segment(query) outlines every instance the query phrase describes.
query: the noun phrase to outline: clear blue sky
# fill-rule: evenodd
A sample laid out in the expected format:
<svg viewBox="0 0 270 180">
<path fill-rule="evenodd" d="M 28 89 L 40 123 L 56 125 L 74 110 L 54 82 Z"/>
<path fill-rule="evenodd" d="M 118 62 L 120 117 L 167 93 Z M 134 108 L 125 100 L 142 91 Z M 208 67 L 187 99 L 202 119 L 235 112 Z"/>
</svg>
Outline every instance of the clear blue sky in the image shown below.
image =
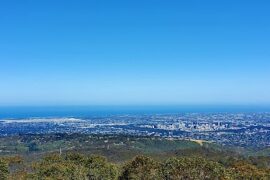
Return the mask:
<svg viewBox="0 0 270 180">
<path fill-rule="evenodd" d="M 197 104 L 270 104 L 270 0 L 228 0 L 224 1 L 212 0 L 187 0 L 183 1 L 177 0 L 106 0 L 72 0 L 2 0 L 0 4 L 0 105 L 154 105 Z"/>
</svg>

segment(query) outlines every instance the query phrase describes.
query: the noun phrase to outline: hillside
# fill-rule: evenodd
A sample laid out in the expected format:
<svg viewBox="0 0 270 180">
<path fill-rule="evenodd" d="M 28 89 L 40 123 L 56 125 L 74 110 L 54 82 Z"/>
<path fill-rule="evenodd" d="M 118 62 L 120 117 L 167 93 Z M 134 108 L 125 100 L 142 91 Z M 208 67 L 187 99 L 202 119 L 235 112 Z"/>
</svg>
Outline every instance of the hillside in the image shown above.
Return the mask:
<svg viewBox="0 0 270 180">
<path fill-rule="evenodd" d="M 199 143 L 193 140 L 184 140 L 168 138 L 145 137 L 120 135 L 116 136 L 112 135 L 96 135 L 72 134 L 48 134 L 46 135 L 25 135 L 5 137 L 1 137 L 0 145 L 1 149 L 1 156 L 2 170 L 8 164 L 9 177 L 14 179 L 18 178 L 37 179 L 45 177 L 51 178 L 58 175 L 61 178 L 72 177 L 77 178 L 81 176 L 89 178 L 87 174 L 89 166 L 95 162 L 86 163 L 89 159 L 94 158 L 97 163 L 103 163 L 104 168 L 113 168 L 108 171 L 113 171 L 114 178 L 126 179 L 130 176 L 136 176 L 141 173 L 145 175 L 144 169 L 150 168 L 149 172 L 158 170 L 159 178 L 164 179 L 180 179 L 175 177 L 195 179 L 198 178 L 209 179 L 210 177 L 229 178 L 256 176 L 266 178 L 269 171 L 270 163 L 270 158 L 266 153 L 268 149 L 257 151 L 247 150 L 236 147 L 223 147 L 214 143 L 204 142 Z M 98 168 L 95 171 L 97 177 L 104 173 L 102 169 Z M 191 177 L 193 171 L 202 171 L 201 173 Z M 84 169 L 83 172 L 77 172 L 76 169 Z M 149 174 L 149 178 L 156 179 Z M 134 178 L 138 180 L 144 178 Z M 135 162 L 137 165 L 133 167 Z M 111 178 L 110 175 L 105 175 Z M 219 174 L 212 174 L 217 172 Z M 172 173 L 172 169 L 175 169 Z"/>
</svg>

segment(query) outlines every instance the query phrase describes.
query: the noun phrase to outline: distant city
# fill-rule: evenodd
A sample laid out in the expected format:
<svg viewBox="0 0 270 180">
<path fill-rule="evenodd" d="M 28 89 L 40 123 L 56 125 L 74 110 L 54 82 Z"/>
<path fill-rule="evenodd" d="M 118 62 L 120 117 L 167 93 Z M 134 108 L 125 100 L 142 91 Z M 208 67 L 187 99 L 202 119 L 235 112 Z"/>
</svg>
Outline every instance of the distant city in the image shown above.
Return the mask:
<svg viewBox="0 0 270 180">
<path fill-rule="evenodd" d="M 223 145 L 246 147 L 261 148 L 270 147 L 270 113 L 185 113 L 177 114 L 173 114 L 131 115 L 114 115 L 79 118 L 74 117 L 40 118 L 10 119 L 0 119 L 0 136 L 5 136 L 25 134 L 38 134 L 61 133 L 65 133 L 72 134 L 76 133 L 91 134 L 123 134 L 139 136 L 161 137 L 182 139 L 199 140 L 213 142 Z"/>
</svg>

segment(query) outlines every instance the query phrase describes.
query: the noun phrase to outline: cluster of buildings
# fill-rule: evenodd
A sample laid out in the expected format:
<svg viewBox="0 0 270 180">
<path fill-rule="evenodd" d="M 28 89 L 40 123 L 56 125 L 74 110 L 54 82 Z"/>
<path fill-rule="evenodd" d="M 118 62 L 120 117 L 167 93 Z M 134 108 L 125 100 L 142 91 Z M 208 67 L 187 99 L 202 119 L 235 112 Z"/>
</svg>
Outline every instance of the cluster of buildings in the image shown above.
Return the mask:
<svg viewBox="0 0 270 180">
<path fill-rule="evenodd" d="M 24 134 L 37 134 L 60 133 L 66 133 L 70 134 L 75 133 L 98 134 L 125 134 L 141 136 L 149 136 L 168 137 L 186 139 L 193 139 L 210 141 L 225 145 L 249 146 L 256 147 L 270 147 L 270 113 L 187 113 L 183 114 L 165 114 L 145 115 L 141 114 L 135 115 L 120 115 L 93 117 L 76 118 L 72 117 L 64 118 L 36 118 L 16 120 L 0 120 L 0 136 L 6 136 Z"/>
</svg>

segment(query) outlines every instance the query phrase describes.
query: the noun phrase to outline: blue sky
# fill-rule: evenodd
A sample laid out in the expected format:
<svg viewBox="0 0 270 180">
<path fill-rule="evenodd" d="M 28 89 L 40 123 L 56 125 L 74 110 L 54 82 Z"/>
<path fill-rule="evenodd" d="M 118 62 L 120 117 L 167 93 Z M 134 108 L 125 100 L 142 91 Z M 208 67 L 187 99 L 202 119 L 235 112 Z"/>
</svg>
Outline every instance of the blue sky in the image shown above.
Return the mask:
<svg viewBox="0 0 270 180">
<path fill-rule="evenodd" d="M 270 1 L 239 0 L 213 1 L 190 0 L 186 1 L 172 0 L 168 1 L 162 0 L 110 1 L 97 0 L 87 1 L 53 0 L 39 1 L 33 0 L 21 1 L 9 0 L 0 2 L 0 105 L 173 105 L 196 104 L 270 104 Z"/>
</svg>

